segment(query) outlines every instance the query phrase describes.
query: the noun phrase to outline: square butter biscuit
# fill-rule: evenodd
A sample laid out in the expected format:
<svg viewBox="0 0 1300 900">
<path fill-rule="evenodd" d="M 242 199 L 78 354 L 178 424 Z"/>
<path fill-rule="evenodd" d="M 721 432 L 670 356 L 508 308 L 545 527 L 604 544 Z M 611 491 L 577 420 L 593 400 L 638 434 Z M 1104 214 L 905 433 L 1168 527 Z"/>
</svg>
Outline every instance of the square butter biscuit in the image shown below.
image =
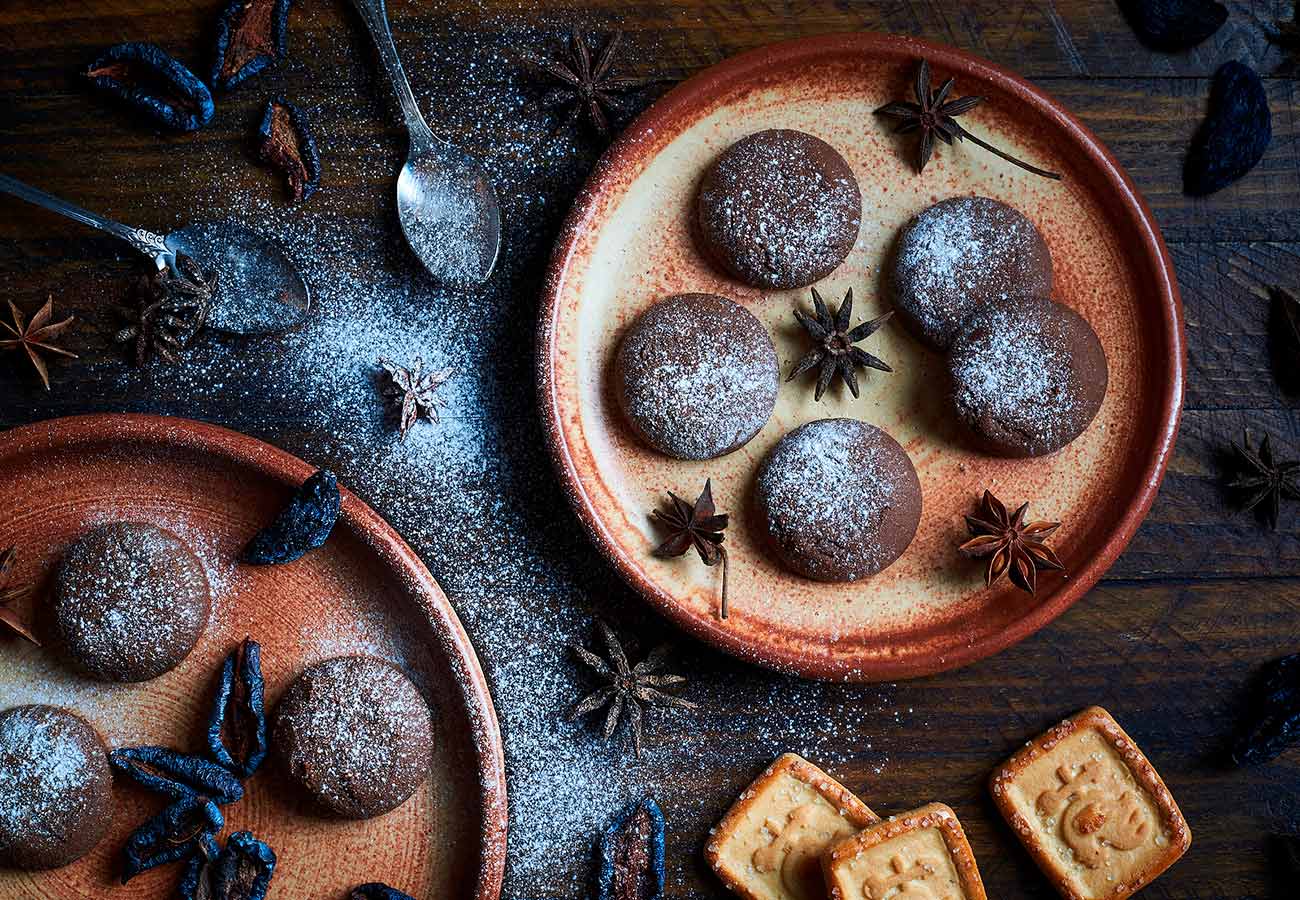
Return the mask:
<svg viewBox="0 0 1300 900">
<path fill-rule="evenodd" d="M 778 758 L 743 792 L 711 834 L 705 848 L 705 858 L 729 889 L 747 900 L 825 900 L 827 894 L 821 866 L 821 856 L 833 844 L 880 820 L 861 800 L 820 769 L 795 754 L 787 753 Z"/>
<path fill-rule="evenodd" d="M 1191 836 L 1186 822 L 1158 773 L 1113 717 L 1101 707 L 1091 707 L 1049 730 L 1029 744 L 993 773 L 990 784 L 996 805 L 1045 874 L 1067 900 L 1124 900 L 1146 885 L 1176 861 L 1190 846 Z"/>
<path fill-rule="evenodd" d="M 823 858 L 825 877 L 832 900 L 974 900 L 987 900 L 974 856 L 955 813 L 944 804 L 932 803 L 916 810 L 891 817 L 834 846 Z"/>
</svg>

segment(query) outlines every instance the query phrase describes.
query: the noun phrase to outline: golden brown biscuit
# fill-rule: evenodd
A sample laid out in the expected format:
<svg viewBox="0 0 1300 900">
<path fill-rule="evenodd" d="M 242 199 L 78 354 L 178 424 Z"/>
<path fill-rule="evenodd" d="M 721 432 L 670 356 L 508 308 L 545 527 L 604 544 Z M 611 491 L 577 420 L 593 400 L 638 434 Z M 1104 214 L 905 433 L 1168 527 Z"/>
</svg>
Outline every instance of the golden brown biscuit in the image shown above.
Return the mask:
<svg viewBox="0 0 1300 900">
<path fill-rule="evenodd" d="M 862 801 L 820 769 L 795 754 L 789 753 L 780 756 L 743 792 L 711 834 L 705 849 L 706 859 L 728 888 L 746 900 L 821 900 L 827 896 L 819 858 L 829 846 L 880 820 Z"/>
<path fill-rule="evenodd" d="M 824 874 L 832 900 L 956 900 L 987 900 L 973 853 L 955 813 L 944 804 L 932 803 L 918 809 L 889 818 L 834 846 L 823 857 Z"/>
<path fill-rule="evenodd" d="M 1176 862 L 1192 843 L 1189 828 L 1163 781 L 1137 746 L 1106 710 L 1093 706 L 1047 731 L 992 773 L 990 788 L 997 806 L 1044 873 L 1067 900 L 1125 900 Z"/>
</svg>

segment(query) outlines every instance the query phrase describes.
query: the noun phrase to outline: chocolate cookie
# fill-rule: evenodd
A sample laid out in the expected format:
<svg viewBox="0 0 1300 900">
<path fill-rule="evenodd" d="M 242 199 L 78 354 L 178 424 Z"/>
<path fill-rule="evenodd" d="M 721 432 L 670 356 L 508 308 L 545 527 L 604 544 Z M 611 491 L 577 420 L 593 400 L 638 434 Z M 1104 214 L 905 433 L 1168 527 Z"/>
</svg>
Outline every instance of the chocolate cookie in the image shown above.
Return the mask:
<svg viewBox="0 0 1300 900">
<path fill-rule="evenodd" d="M 430 773 L 433 738 L 429 709 L 422 695 L 401 670 L 387 662 L 373 657 L 353 656 L 330 659 L 310 666 L 295 679 L 277 705 L 272 744 L 287 774 L 326 809 L 339 816 L 354 819 L 368 819 L 398 807 L 409 798 Z"/>
<path fill-rule="evenodd" d="M 952 382 L 951 400 L 957 416 L 973 433 L 982 448 L 996 455 L 1017 457 L 1040 456 L 1058 450 L 1082 434 L 1102 405 L 1108 381 L 1107 361 L 1100 340 L 1087 321 L 1071 309 L 1044 299 L 1028 299 L 983 309 L 968 321 L 968 331 L 952 345 L 948 361 Z"/>
<path fill-rule="evenodd" d="M 821 581 L 850 581 L 876 574 L 896 560 L 910 544 L 920 521 L 922 502 L 920 482 L 908 454 L 892 437 L 872 425 L 852 419 L 827 419 L 810 422 L 791 431 L 776 444 L 758 469 L 755 494 L 758 515 L 776 555 L 792 572 Z"/>
<path fill-rule="evenodd" d="M 893 263 L 892 284 L 896 309 L 914 335 L 932 348 L 946 350 L 961 332 L 964 322 L 977 310 L 1023 296 L 1050 296 L 1052 284 L 1052 262 L 1047 243 L 1031 221 L 1011 206 L 982 196 L 947 199 L 918 214 L 903 228 Z"/>
<path fill-rule="evenodd" d="M 816 137 L 798 131 L 781 129 L 756 132 L 733 144 L 719 156 L 704 175 L 698 198 L 699 231 L 706 255 L 742 281 L 755 287 L 787 289 L 809 285 L 829 274 L 846 258 L 856 242 L 862 212 L 861 193 L 850 166 L 834 148 Z"/>
<path fill-rule="evenodd" d="M 727 454 L 749 441 L 767 423 L 775 404 L 779 381 L 778 360 L 767 330 L 749 311 L 729 300 L 712 294 L 682 294 L 659 301 L 635 319 L 622 340 L 615 362 L 615 383 L 618 400 L 635 432 L 653 448 L 678 459 L 701 460 Z"/>
<path fill-rule="evenodd" d="M 112 777 L 105 748 L 98 734 L 84 719 L 65 709 L 42 705 L 17 706 L 0 713 L 0 868 L 49 869 L 67 865 L 88 853 L 104 837 L 113 815 Z"/>
<path fill-rule="evenodd" d="M 96 527 L 76 540 L 68 549 L 56 575 L 52 594 L 55 623 L 71 657 L 90 675 L 109 682 L 137 682 L 152 679 L 172 669 L 189 655 L 207 623 L 210 603 L 209 587 L 203 564 L 185 542 L 171 531 L 146 523 L 118 522 Z"/>
</svg>

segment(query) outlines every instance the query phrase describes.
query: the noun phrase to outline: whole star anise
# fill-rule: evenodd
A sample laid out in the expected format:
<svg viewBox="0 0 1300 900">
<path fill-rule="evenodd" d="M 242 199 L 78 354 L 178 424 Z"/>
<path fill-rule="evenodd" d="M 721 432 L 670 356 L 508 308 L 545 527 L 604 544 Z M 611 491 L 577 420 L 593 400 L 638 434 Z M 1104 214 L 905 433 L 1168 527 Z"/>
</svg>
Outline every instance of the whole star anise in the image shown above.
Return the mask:
<svg viewBox="0 0 1300 900">
<path fill-rule="evenodd" d="M 711 479 L 707 481 L 695 504 L 688 503 L 670 491 L 670 510 L 654 510 L 651 517 L 668 530 L 668 537 L 653 551 L 655 556 L 662 558 L 675 558 L 686 554 L 693 546 L 704 565 L 711 567 L 721 563 L 723 567 L 720 617 L 726 620 L 728 613 L 728 583 L 729 565 L 723 533 L 728 524 L 728 514 L 717 514 L 711 492 Z"/>
<path fill-rule="evenodd" d="M 8 584 L 17 558 L 17 552 L 15 546 L 9 546 L 0 552 L 0 632 L 7 630 L 24 639 L 39 646 L 39 641 L 30 628 L 10 606 L 14 603 L 27 597 L 32 593 L 31 585 L 22 585 L 12 586 Z"/>
<path fill-rule="evenodd" d="M 568 125 L 583 117 L 604 137 L 608 137 L 611 131 L 608 113 L 618 110 L 616 94 L 652 84 L 659 79 L 649 78 L 617 77 L 610 73 L 622 38 L 622 31 L 614 32 L 594 59 L 587 41 L 576 26 L 571 32 L 568 59 L 548 59 L 528 50 L 516 50 L 516 55 L 527 66 L 559 83 L 542 98 L 541 103 L 545 108 L 572 104 Z"/>
<path fill-rule="evenodd" d="M 635 753 L 639 757 L 642 751 L 644 706 L 656 706 L 695 709 L 696 704 L 662 691 L 686 684 L 687 679 L 678 675 L 659 673 L 671 650 L 669 645 L 660 645 L 635 666 L 630 665 L 626 652 L 610 626 L 598 619 L 595 625 L 605 648 L 606 659 L 576 643 L 568 645 L 577 657 L 607 683 L 578 702 L 570 713 L 570 719 L 576 719 L 608 705 L 604 728 L 604 738 L 612 737 L 625 711 L 631 728 Z"/>
<path fill-rule="evenodd" d="M 386 394 L 397 401 L 399 408 L 399 430 L 403 442 L 409 430 L 421 419 L 435 423 L 439 422 L 439 409 L 447 403 L 436 391 L 454 374 L 455 369 L 451 367 L 425 372 L 422 358 L 417 357 L 411 367 L 404 367 L 383 358 L 377 360 L 388 376 L 390 383 Z"/>
<path fill-rule="evenodd" d="M 794 314 L 799 323 L 818 345 L 802 357 L 786 378 L 787 382 L 816 367 L 820 367 L 815 390 L 815 399 L 819 402 L 837 374 L 848 387 L 854 398 L 860 397 L 856 368 L 860 366 L 890 373 L 893 369 L 880 359 L 853 345 L 872 335 L 893 316 L 893 310 L 850 329 L 853 304 L 852 288 L 848 290 L 841 304 L 834 314 L 830 312 L 816 288 L 811 288 L 815 313 L 812 317 L 796 307 Z"/>
<path fill-rule="evenodd" d="M 204 271 L 194 258 L 177 253 L 175 269 L 166 267 L 139 280 L 135 285 L 134 306 L 118 305 L 117 313 L 126 324 L 114 334 L 114 342 L 133 345 L 133 361 L 138 366 L 145 366 L 154 356 L 168 364 L 177 364 L 185 350 L 191 346 L 203 328 L 219 287 L 217 270 Z"/>
<path fill-rule="evenodd" d="M 1231 489 L 1245 492 L 1247 496 L 1243 512 L 1262 507 L 1266 518 L 1272 529 L 1277 530 L 1279 519 L 1281 498 L 1300 499 L 1300 461 L 1279 461 L 1274 455 L 1269 434 L 1265 434 L 1257 449 L 1252 449 L 1248 433 L 1243 433 L 1242 443 L 1233 445 L 1241 464 L 1239 472 L 1226 485 Z"/>
<path fill-rule="evenodd" d="M 1060 175 L 1031 165 L 980 139 L 965 129 L 956 121 L 956 117 L 970 111 L 986 99 L 980 96 L 966 96 L 951 100 L 947 99 L 955 83 L 953 78 L 947 79 L 936 92 L 931 90 L 931 74 L 928 61 L 921 59 L 914 84 L 915 101 L 893 101 L 877 109 L 876 114 L 900 120 L 894 133 L 906 133 L 919 130 L 921 135 L 917 154 L 916 171 L 922 172 L 932 156 L 936 137 L 950 146 L 956 141 L 966 139 L 1005 160 L 1029 172 L 1049 179 L 1060 180 Z"/>
<path fill-rule="evenodd" d="M 1024 503 L 1010 515 L 1004 505 L 986 489 L 983 496 L 979 515 L 964 517 L 972 538 L 959 547 L 959 552 L 974 557 L 989 557 L 985 575 L 989 587 L 1005 573 L 1017 587 L 1033 595 L 1036 591 L 1037 573 L 1040 569 L 1065 570 L 1056 553 L 1042 541 L 1061 526 L 1059 522 L 1040 522 L 1024 523 L 1029 503 Z"/>
<path fill-rule="evenodd" d="M 76 354 L 56 346 L 53 341 L 75 321 L 75 317 L 70 317 L 58 322 L 52 322 L 53 314 L 52 296 L 28 322 L 13 300 L 7 300 L 12 322 L 0 321 L 0 350 L 22 350 L 39 375 L 46 390 L 50 390 L 48 367 L 41 354 L 50 353 L 73 359 L 78 358 Z"/>
</svg>

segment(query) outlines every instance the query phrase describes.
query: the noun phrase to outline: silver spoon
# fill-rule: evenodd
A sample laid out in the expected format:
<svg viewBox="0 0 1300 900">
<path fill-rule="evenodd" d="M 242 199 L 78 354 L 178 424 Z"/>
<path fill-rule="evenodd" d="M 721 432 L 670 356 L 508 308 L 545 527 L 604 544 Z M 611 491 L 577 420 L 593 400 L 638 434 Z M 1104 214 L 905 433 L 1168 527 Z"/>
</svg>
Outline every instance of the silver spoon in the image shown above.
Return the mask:
<svg viewBox="0 0 1300 900">
<path fill-rule="evenodd" d="M 190 225 L 164 236 L 127 226 L 84 209 L 6 175 L 0 174 L 0 190 L 39 206 L 118 237 L 154 262 L 159 271 L 167 267 L 175 273 L 177 252 L 191 257 L 205 269 L 216 269 L 219 275 L 218 294 L 205 326 L 230 334 L 255 335 L 279 332 L 300 324 L 310 311 L 310 292 L 304 280 L 281 248 L 255 231 L 230 221 Z"/>
<path fill-rule="evenodd" d="M 474 157 L 435 137 L 420 112 L 396 50 L 387 19 L 384 0 L 352 0 L 371 34 L 401 106 L 409 136 L 408 157 L 399 174 L 397 186 L 398 218 L 409 246 L 438 283 L 452 287 L 472 287 L 487 281 L 494 267 L 500 250 L 501 217 L 495 189 Z"/>
</svg>

